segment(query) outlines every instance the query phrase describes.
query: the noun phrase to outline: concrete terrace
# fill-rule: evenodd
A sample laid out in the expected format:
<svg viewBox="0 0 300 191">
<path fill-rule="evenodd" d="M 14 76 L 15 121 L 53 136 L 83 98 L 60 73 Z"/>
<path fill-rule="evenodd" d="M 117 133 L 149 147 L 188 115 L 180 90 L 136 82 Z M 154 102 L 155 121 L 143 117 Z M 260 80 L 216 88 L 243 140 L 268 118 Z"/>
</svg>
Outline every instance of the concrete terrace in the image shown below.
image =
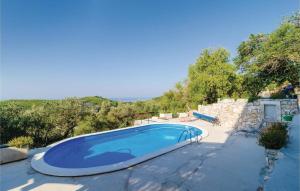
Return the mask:
<svg viewBox="0 0 300 191">
<path fill-rule="evenodd" d="M 268 191 L 285 191 L 300 190 L 300 184 L 299 180 L 300 174 L 300 115 L 297 115 L 294 119 L 290 126 L 290 130 L 289 143 L 285 149 L 284 147 L 281 151 L 280 157 L 278 161 L 275 165 L 274 169 L 270 176 L 270 178 L 265 184 L 264 188 Z"/>
<path fill-rule="evenodd" d="M 180 190 L 187 190 L 208 191 L 229 190 L 234 191 L 247 190 L 251 191 L 255 190 L 260 186 L 264 185 L 262 171 L 265 167 L 265 159 L 264 148 L 257 145 L 257 140 L 254 136 L 234 135 L 230 136 L 232 129 L 224 128 L 220 126 L 213 127 L 207 123 L 202 122 L 197 120 L 190 123 L 200 125 L 202 128 L 208 130 L 209 136 L 202 140 L 201 144 L 193 143 L 184 147 L 124 170 L 103 174 L 81 177 L 58 177 L 43 175 L 33 170 L 30 166 L 30 159 L 3 165 L 0 166 L 1 170 L 1 175 L 0 184 L 1 190 L 41 190 L 46 191 L 61 190 L 65 191 L 70 190 L 101 190 L 105 191 L 132 190 L 167 190 L 171 191 Z"/>
</svg>

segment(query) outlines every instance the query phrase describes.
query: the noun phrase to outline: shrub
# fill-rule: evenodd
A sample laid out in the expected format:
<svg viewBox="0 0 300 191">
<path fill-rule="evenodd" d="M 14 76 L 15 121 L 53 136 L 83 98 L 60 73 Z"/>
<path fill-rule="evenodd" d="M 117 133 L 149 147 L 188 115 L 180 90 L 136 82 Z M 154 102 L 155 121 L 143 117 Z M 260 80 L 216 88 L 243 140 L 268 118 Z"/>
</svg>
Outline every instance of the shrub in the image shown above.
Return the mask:
<svg viewBox="0 0 300 191">
<path fill-rule="evenodd" d="M 280 91 L 276 92 L 275 92 L 271 94 L 270 98 L 273 99 L 286 99 L 288 97 L 284 92 Z"/>
<path fill-rule="evenodd" d="M 72 133 L 76 136 L 79 135 L 92 133 L 96 132 L 95 128 L 93 126 L 92 122 L 92 118 L 89 118 L 85 120 L 79 122 L 78 127 L 77 125 L 74 129 L 74 133 Z"/>
<path fill-rule="evenodd" d="M 287 139 L 287 132 L 286 125 L 285 125 L 281 123 L 275 123 L 271 125 L 263 130 L 259 138 L 259 144 L 263 146 L 268 149 L 279 149 L 286 145 Z"/>
<path fill-rule="evenodd" d="M 30 137 L 25 136 L 22 136 L 15 138 L 9 141 L 8 144 L 9 146 L 13 146 L 19 148 L 31 148 L 33 145 L 33 139 Z"/>
<path fill-rule="evenodd" d="M 0 144 L 5 144 L 10 140 L 16 137 L 22 136 L 26 134 L 26 130 L 22 125 L 23 117 L 22 117 L 25 110 L 24 107 L 22 107 L 12 102 L 13 103 L 2 104 L 4 103 L 0 102 L 0 113 Z"/>
<path fill-rule="evenodd" d="M 261 98 L 258 96 L 251 96 L 248 98 L 248 102 L 253 102 Z"/>
</svg>

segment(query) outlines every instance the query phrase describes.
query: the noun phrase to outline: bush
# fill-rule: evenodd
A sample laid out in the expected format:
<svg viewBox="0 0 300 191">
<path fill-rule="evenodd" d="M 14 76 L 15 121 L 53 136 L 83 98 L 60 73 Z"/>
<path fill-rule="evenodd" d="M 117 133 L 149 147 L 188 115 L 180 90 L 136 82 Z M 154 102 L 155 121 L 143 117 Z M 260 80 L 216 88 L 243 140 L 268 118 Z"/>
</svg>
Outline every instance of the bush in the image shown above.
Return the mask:
<svg viewBox="0 0 300 191">
<path fill-rule="evenodd" d="M 10 146 L 16 147 L 19 148 L 31 148 L 33 145 L 33 139 L 30 137 L 25 136 L 22 136 L 15 138 L 9 141 L 8 144 Z"/>
<path fill-rule="evenodd" d="M 271 94 L 270 98 L 273 99 L 285 99 L 289 96 L 287 95 L 283 92 L 281 91 L 277 91 L 279 92 L 275 92 Z"/>
<path fill-rule="evenodd" d="M 79 122 L 78 127 L 77 125 L 74 129 L 74 131 L 73 135 L 77 136 L 79 135 L 92 133 L 96 132 L 95 128 L 93 126 L 92 122 L 92 118 L 89 118 L 85 120 Z"/>
<path fill-rule="evenodd" d="M 271 125 L 263 130 L 259 138 L 259 144 L 263 146 L 267 149 L 279 149 L 286 145 L 287 141 L 287 132 L 286 125 L 285 125 L 281 123 L 275 123 Z"/>
<path fill-rule="evenodd" d="M 261 98 L 258 96 L 251 96 L 248 98 L 248 102 L 253 102 Z"/>
<path fill-rule="evenodd" d="M 23 114 L 25 110 L 24 107 L 22 107 L 14 103 L 10 103 L 4 104 L 0 101 L 0 144 L 5 144 L 10 140 L 16 137 L 22 136 L 26 134 L 26 129 L 22 127 L 23 118 Z"/>
</svg>

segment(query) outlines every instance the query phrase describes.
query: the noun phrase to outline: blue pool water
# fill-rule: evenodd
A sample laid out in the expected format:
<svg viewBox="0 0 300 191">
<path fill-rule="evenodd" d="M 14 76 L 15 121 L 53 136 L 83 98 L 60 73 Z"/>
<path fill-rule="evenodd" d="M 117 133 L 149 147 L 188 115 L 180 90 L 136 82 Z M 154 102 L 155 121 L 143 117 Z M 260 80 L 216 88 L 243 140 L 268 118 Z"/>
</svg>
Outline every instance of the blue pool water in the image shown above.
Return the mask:
<svg viewBox="0 0 300 191">
<path fill-rule="evenodd" d="M 143 126 L 100 134 L 86 136 L 73 139 L 63 142 L 49 149 L 44 156 L 44 161 L 52 166 L 64 168 L 84 168 L 109 165 L 125 161 L 148 154 L 173 145 L 186 140 L 191 135 L 185 130 L 189 129 L 191 133 L 192 137 L 203 134 L 201 130 L 194 127 L 184 125 L 172 124 L 155 124 Z"/>
</svg>

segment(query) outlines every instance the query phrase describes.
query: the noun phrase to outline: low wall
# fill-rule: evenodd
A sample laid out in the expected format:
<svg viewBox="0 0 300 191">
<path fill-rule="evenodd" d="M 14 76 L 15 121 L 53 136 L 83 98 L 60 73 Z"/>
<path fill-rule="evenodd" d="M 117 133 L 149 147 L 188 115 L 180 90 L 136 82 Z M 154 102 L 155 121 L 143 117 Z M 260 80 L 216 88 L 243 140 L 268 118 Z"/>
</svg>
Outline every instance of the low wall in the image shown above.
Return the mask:
<svg viewBox="0 0 300 191">
<path fill-rule="evenodd" d="M 258 128 L 263 120 L 264 118 L 264 104 L 272 105 L 276 105 L 276 117 L 277 117 L 276 121 L 281 121 L 281 115 L 292 113 L 298 113 L 298 104 L 296 99 L 260 99 L 253 102 L 248 103 L 247 99 L 236 99 L 238 100 L 230 99 L 224 99 L 220 100 L 216 103 L 208 105 L 199 105 L 197 110 L 201 113 L 218 117 L 223 127 L 228 128 L 247 129 Z"/>
</svg>

